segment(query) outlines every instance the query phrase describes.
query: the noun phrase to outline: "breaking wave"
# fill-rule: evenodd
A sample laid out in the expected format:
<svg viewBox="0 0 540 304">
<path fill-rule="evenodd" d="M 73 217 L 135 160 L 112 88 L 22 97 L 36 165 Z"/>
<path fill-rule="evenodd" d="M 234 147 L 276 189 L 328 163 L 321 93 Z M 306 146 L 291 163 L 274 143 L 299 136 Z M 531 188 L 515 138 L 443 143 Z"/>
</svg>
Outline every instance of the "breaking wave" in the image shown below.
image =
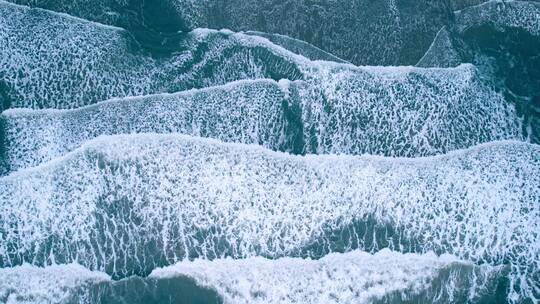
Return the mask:
<svg viewBox="0 0 540 304">
<path fill-rule="evenodd" d="M 12 107 L 43 108 L 74 108 L 115 97 L 179 91 L 221 84 L 240 79 L 269 78 L 278 80 L 284 78 L 295 80 L 301 78 L 302 74 L 291 57 L 298 56 L 272 44 L 265 39 L 222 31 L 196 30 L 182 35 L 175 44 L 173 55 L 158 56 L 140 46 L 127 31 L 47 11 L 0 2 L 0 36 L 4 42 L 0 50 L 0 66 L 3 76 L 0 98 L 9 99 L 0 104 L 8 104 Z"/>
<path fill-rule="evenodd" d="M 63 15 L 1 2 L 0 8 L 8 18 L 1 19 L 0 37 L 5 38 L 7 45 L 1 49 L 0 64 L 3 76 L 0 85 L 0 97 L 4 108 L 50 108 L 69 109 L 96 103 L 110 98 L 178 91 L 224 84 L 234 80 L 267 78 L 274 79 L 304 80 L 306 84 L 296 86 L 301 106 L 304 137 L 303 153 L 341 153 L 360 154 L 365 153 L 390 156 L 422 156 L 439 154 L 491 140 L 508 139 L 527 139 L 537 144 L 540 132 L 535 123 L 538 115 L 530 114 L 530 100 L 525 103 L 499 91 L 486 79 L 486 71 L 467 65 L 452 69 L 430 69 L 394 67 L 386 68 L 365 67 L 361 68 L 346 64 L 309 60 L 284 49 L 261 37 L 240 33 L 199 29 L 186 33 L 180 33 L 173 44 L 171 54 L 159 56 L 143 47 L 125 30 L 98 24 Z M 279 38 L 281 44 L 291 44 L 291 39 L 270 34 L 269 39 Z M 468 119 L 474 115 L 471 123 L 455 124 L 457 117 Z M 381 105 L 396 111 L 376 111 Z"/>
<path fill-rule="evenodd" d="M 22 266 L 0 269 L 0 277 L 10 277 L 9 281 L 0 281 L 0 299 L 10 304 L 36 302 L 59 303 L 97 303 L 105 299 L 107 303 L 166 303 L 177 302 L 200 303 L 312 303 L 320 302 L 331 303 L 359 302 L 364 303 L 409 303 L 488 302 L 503 301 L 505 296 L 496 292 L 505 282 L 501 278 L 506 270 L 487 266 L 476 266 L 447 255 L 438 257 L 432 253 L 424 254 L 402 254 L 384 250 L 373 255 L 359 251 L 342 254 L 331 254 L 317 261 L 292 258 L 269 260 L 262 258 L 250 258 L 243 260 L 228 259 L 212 261 L 200 260 L 186 261 L 161 269 L 156 269 L 147 277 L 132 277 L 116 281 L 111 280 L 109 276 L 103 273 L 90 271 L 77 264 L 51 266 L 40 268 L 26 264 Z"/>
<path fill-rule="evenodd" d="M 153 132 L 158 133 L 179 133 L 214 138 L 230 142 L 259 144 L 276 151 L 284 151 L 296 154 L 368 154 L 409 157 L 435 155 L 495 140 L 524 140 L 528 134 L 514 108 L 502 96 L 483 84 L 474 66 L 466 65 L 451 69 L 393 68 L 389 69 L 357 68 L 339 65 L 319 66 L 306 81 L 268 80 L 243 81 L 216 87 L 178 93 L 112 100 L 73 110 L 7 110 L 0 117 L 3 127 L 3 147 L 6 171 L 34 166 L 72 151 L 86 141 L 101 135 Z"/>
<path fill-rule="evenodd" d="M 540 151 L 540 34 L 540 3 L 536 1 L 465 0 L 417 1 L 180 0 L 0 0 L 0 299 L 3 303 L 169 303 L 173 301 L 196 303 L 348 303 L 537 303 L 540 299 Z M 359 67 L 349 64 L 418 64 L 414 67 Z"/>
<path fill-rule="evenodd" d="M 383 0 L 375 2 L 369 0 L 318 2 L 290 0 L 278 2 L 271 0 L 164 0 L 157 1 L 147 0 L 101 0 L 89 2 L 85 0 L 57 0 L 53 1 L 31 0 L 10 0 L 10 2 L 40 7 L 60 12 L 66 12 L 72 15 L 107 24 L 123 27 L 136 35 L 139 31 L 173 33 L 179 31 L 186 32 L 200 27 L 217 29 L 228 28 L 234 31 L 257 31 L 267 33 L 286 35 L 312 44 L 339 57 L 359 65 L 408 65 L 416 63 L 428 47 L 439 28 L 450 21 L 452 13 L 450 3 L 454 4 L 461 1 L 430 1 L 426 2 Z"/>
<path fill-rule="evenodd" d="M 440 30 L 430 48 L 417 65 L 424 67 L 453 67 L 465 62 L 473 63 L 478 69 L 485 79 L 505 95 L 506 100 L 515 105 L 519 115 L 524 117 L 524 125 L 529 131 L 530 140 L 537 143 L 540 139 L 540 58 L 536 52 L 540 47 L 540 3 L 529 1 L 490 1 L 485 3 L 455 12 L 455 21 L 450 25 L 444 27 Z"/>
<path fill-rule="evenodd" d="M 539 274 L 538 226 L 540 190 L 540 151 L 538 146 L 519 142 L 497 142 L 432 158 L 414 159 L 397 159 L 368 156 L 292 156 L 269 151 L 258 147 L 219 143 L 215 141 L 175 135 L 149 135 L 101 137 L 62 158 L 33 169 L 22 170 L 0 179 L 0 200 L 5 202 L 0 213 L 2 244 L 0 248 L 0 267 L 19 265 L 26 262 L 36 265 L 77 262 L 91 269 L 104 271 L 116 278 L 147 274 L 153 269 L 186 259 L 203 258 L 211 260 L 225 257 L 244 258 L 258 255 L 273 258 L 288 256 L 319 258 L 336 249 L 377 251 L 384 246 L 397 251 L 449 253 L 480 264 L 510 265 L 509 290 L 521 296 L 534 296 Z"/>
</svg>

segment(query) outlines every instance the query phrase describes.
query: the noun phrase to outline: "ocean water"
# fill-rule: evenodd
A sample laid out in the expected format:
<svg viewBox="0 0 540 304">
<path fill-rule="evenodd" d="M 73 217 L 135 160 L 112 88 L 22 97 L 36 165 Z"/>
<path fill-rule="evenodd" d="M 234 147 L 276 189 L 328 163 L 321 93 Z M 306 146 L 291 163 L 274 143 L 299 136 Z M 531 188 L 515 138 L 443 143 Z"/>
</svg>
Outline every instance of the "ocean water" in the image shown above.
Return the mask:
<svg viewBox="0 0 540 304">
<path fill-rule="evenodd" d="M 368 1 L 74 0 L 0 0 L 0 303 L 538 303 L 540 299 L 540 7 L 537 1 L 462 0 L 434 1 Z"/>
</svg>

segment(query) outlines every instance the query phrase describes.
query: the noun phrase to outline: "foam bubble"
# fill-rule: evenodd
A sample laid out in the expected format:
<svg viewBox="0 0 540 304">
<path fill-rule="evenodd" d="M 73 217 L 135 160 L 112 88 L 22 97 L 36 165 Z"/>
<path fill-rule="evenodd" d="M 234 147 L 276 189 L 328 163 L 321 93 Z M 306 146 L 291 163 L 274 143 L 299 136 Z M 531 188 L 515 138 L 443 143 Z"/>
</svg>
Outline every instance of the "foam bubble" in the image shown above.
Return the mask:
<svg viewBox="0 0 540 304">
<path fill-rule="evenodd" d="M 224 257 L 243 258 L 258 255 L 269 257 L 298 256 L 318 258 L 331 251 L 347 251 L 358 248 L 373 252 L 385 247 L 400 251 L 449 253 L 474 262 L 495 265 L 510 263 L 512 288 L 520 296 L 532 296 L 539 270 L 538 228 L 540 189 L 540 149 L 537 145 L 515 142 L 498 142 L 437 157 L 418 159 L 397 159 L 363 156 L 292 156 L 268 151 L 256 146 L 244 146 L 182 136 L 149 134 L 141 135 L 103 137 L 93 141 L 65 157 L 33 169 L 22 170 L 0 179 L 2 238 L 0 258 L 3 267 L 28 262 L 38 265 L 76 261 L 91 269 L 102 270 L 116 277 L 146 273 L 152 269 L 188 258 L 214 259 Z"/>
</svg>

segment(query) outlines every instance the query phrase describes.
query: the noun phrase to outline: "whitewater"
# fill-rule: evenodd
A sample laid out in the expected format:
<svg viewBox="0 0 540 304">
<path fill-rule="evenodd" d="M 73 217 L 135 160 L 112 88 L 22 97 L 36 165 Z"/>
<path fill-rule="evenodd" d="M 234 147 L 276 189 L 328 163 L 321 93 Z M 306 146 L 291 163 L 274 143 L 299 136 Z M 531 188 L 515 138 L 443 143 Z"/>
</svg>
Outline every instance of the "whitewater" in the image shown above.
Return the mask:
<svg viewBox="0 0 540 304">
<path fill-rule="evenodd" d="M 3 245 L 0 249 L 0 263 L 2 267 L 19 265 L 26 262 L 42 266 L 76 261 L 84 266 L 103 271 L 120 278 L 135 274 L 146 275 L 153 269 L 188 258 L 203 258 L 211 260 L 224 257 L 243 258 L 258 256 L 273 258 L 288 256 L 320 258 L 328 253 L 362 249 L 374 252 L 382 248 L 419 253 L 430 251 L 453 254 L 460 258 L 496 266 L 511 263 L 510 281 L 526 291 L 538 284 L 533 279 L 539 272 L 538 208 L 540 176 L 540 146 L 517 142 L 498 142 L 431 158 L 397 159 L 368 156 L 296 156 L 272 152 L 259 147 L 220 143 L 214 140 L 174 135 L 149 134 L 101 137 L 57 160 L 31 169 L 21 170 L 0 179 L 0 199 L 5 202 L 0 217 L 3 224 Z"/>
<path fill-rule="evenodd" d="M 538 303 L 540 299 L 540 56 L 540 6 L 538 1 L 454 0 L 438 2 L 380 0 L 337 1 L 209 0 L 72 0 L 0 0 L 0 303 L 466 303 Z"/>
</svg>

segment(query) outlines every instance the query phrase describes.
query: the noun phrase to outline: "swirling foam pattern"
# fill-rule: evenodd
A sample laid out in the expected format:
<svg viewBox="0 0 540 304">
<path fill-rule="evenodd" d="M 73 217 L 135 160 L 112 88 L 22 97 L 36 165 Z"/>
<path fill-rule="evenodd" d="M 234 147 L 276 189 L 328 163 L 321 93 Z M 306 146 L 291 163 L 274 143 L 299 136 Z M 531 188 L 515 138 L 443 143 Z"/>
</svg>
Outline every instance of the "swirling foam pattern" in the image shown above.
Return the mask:
<svg viewBox="0 0 540 304">
<path fill-rule="evenodd" d="M 505 139 L 524 139 L 526 135 L 514 107 L 508 104 L 501 96 L 482 84 L 474 67 L 465 65 L 454 69 L 418 69 L 414 68 L 390 69 L 357 68 L 338 65 L 318 67 L 308 81 L 284 81 L 276 82 L 271 80 L 243 81 L 197 91 L 123 99 L 116 99 L 87 107 L 67 111 L 45 110 L 41 111 L 21 110 L 7 110 L 0 117 L 3 124 L 6 166 L 11 170 L 37 165 L 72 151 L 86 141 L 101 135 L 153 132 L 160 133 L 179 132 L 185 134 L 214 138 L 230 142 L 261 144 L 269 149 L 300 154 L 308 153 L 373 154 L 399 156 L 420 156 L 433 155 L 490 141 Z"/>
<path fill-rule="evenodd" d="M 92 272 L 77 264 L 51 266 L 40 268 L 26 264 L 9 269 L 0 269 L 0 276 L 10 277 L 9 281 L 0 281 L 0 299 L 10 304 L 43 302 L 50 303 L 95 303 L 106 299 L 106 303 L 161 303 L 165 302 L 212 303 L 360 303 L 416 302 L 445 303 L 449 301 L 496 301 L 497 276 L 502 273 L 500 269 L 487 266 L 476 266 L 447 255 L 438 257 L 431 253 L 422 255 L 414 254 L 402 254 L 384 250 L 373 255 L 358 251 L 342 254 L 331 254 L 317 261 L 288 258 L 273 260 L 254 258 L 239 260 L 224 259 L 211 262 L 203 260 L 181 262 L 173 266 L 155 270 L 146 278 L 133 277 L 114 282 L 104 273 Z"/>
<path fill-rule="evenodd" d="M 540 25 L 539 21 L 540 7 L 540 3 L 532 1 L 506 1 L 497 0 L 493 1 L 488 1 L 482 4 L 461 10 L 456 12 L 456 23 L 457 29 L 461 32 L 465 32 L 468 28 L 477 27 L 484 24 L 488 24 L 497 28 L 501 29 L 510 27 L 519 28 L 524 30 L 535 36 L 540 36 Z"/>
<path fill-rule="evenodd" d="M 236 31 L 248 31 L 253 30 L 269 33 L 282 34 L 302 40 L 356 64 L 383 65 L 393 65 L 414 64 L 422 56 L 440 27 L 451 20 L 451 7 L 462 7 L 464 0 L 436 1 L 406 1 L 382 0 L 375 2 L 368 0 L 346 1 L 328 1 L 286 0 L 277 2 L 272 0 L 164 0 L 157 1 L 147 0 L 101 0 L 89 2 L 84 0 L 9 0 L 12 2 L 40 7 L 70 14 L 91 20 L 123 27 L 133 31 L 142 26 L 157 31 L 175 32 L 179 30 L 186 31 L 201 27 L 219 29 L 226 28 Z M 158 21 L 164 18 L 169 21 L 162 24 Z M 466 1 L 477 3 L 482 0 Z"/>
<path fill-rule="evenodd" d="M 305 80 L 308 84 L 298 89 L 302 102 L 302 112 L 306 142 L 304 152 L 361 154 L 366 153 L 394 156 L 433 155 L 491 140 L 532 138 L 535 143 L 540 136 L 531 136 L 526 126 L 522 126 L 511 102 L 505 102 L 503 95 L 484 83 L 482 76 L 474 67 L 464 66 L 454 69 L 372 68 L 358 68 L 350 65 L 308 60 L 259 37 L 226 31 L 196 30 L 182 35 L 172 55 L 158 56 L 141 47 L 126 31 L 40 10 L 28 8 L 2 2 L 0 7 L 8 18 L 3 18 L 4 27 L 0 27 L 0 31 L 8 43 L 0 49 L 3 78 L 0 89 L 4 107 L 51 108 L 75 108 L 109 98 L 152 93 L 171 92 L 226 83 L 234 80 L 259 78 Z M 455 124 L 452 116 L 469 118 L 474 113 L 473 123 Z M 382 104 L 387 107 L 380 116 L 378 109 Z M 444 104 L 440 108 L 430 109 L 438 103 Z M 21 34 L 32 31 L 33 35 Z M 57 45 L 64 46 L 59 52 Z"/>
<path fill-rule="evenodd" d="M 21 7 L 0 1 L 0 38 L 3 42 L 0 46 L 0 63 L 2 78 L 5 84 L 4 104 L 14 107 L 24 106 L 37 108 L 50 107 L 70 107 L 64 103 L 69 100 L 75 106 L 85 104 L 92 100 L 96 101 L 117 95 L 131 95 L 145 92 L 152 81 L 145 70 L 154 64 L 153 59 L 142 56 L 126 33 L 118 29 L 55 14 L 40 10 Z"/>
<path fill-rule="evenodd" d="M 457 149 L 464 148 L 486 141 L 507 138 L 520 138 L 527 131 L 521 130 L 521 119 L 516 116 L 514 106 L 506 101 L 502 95 L 483 83 L 481 74 L 471 65 L 464 65 L 454 69 L 422 69 L 407 67 L 380 68 L 376 67 L 355 68 L 337 64 L 317 65 L 317 70 L 307 77 L 307 82 L 314 84 L 307 88 L 299 87 L 298 94 L 310 98 L 302 98 L 302 112 L 306 142 L 310 147 L 309 152 L 326 153 L 370 154 L 392 156 L 411 156 L 434 155 Z"/>
<path fill-rule="evenodd" d="M 451 256 L 438 257 L 431 253 L 422 255 L 412 254 L 399 254 L 385 249 L 373 255 L 358 251 L 342 254 L 330 254 L 317 261 L 286 258 L 272 261 L 261 258 L 252 258 L 245 260 L 234 260 L 230 259 L 215 261 L 197 260 L 193 262 L 181 262 L 175 265 L 153 271 L 150 277 L 157 278 L 174 278 L 182 275 L 193 278 L 198 285 L 214 289 L 223 297 L 225 303 L 348 303 L 428 302 L 435 303 L 495 300 L 482 294 L 488 293 L 495 294 L 494 288 L 498 284 L 493 280 L 500 272 L 487 266 L 478 267 L 462 262 Z"/>
<path fill-rule="evenodd" d="M 524 117 L 523 127 L 529 129 L 528 136 L 532 142 L 540 142 L 540 58 L 536 50 L 540 49 L 540 3 L 528 1 L 491 1 L 480 5 L 467 8 L 456 12 L 455 22 L 450 26 L 442 28 L 428 51 L 416 66 L 426 67 L 447 67 L 456 66 L 463 62 L 473 62 L 481 72 L 484 79 L 488 80 L 505 95 L 507 100 L 516 105 L 519 115 Z"/>
<path fill-rule="evenodd" d="M 10 0 L 10 2 L 40 7 L 77 16 L 102 23 L 120 26 L 137 31 L 142 24 L 152 30 L 174 32 L 179 30 L 186 31 L 201 27 L 208 27 L 217 29 L 228 28 L 236 31 L 253 30 L 264 32 L 266 37 L 273 36 L 267 33 L 277 33 L 287 35 L 306 41 L 353 63 L 363 65 L 403 65 L 416 63 L 428 48 L 438 30 L 443 26 L 456 26 L 461 30 L 487 23 L 497 26 L 510 24 L 514 27 L 529 30 L 538 33 L 538 1 L 497 1 L 477 0 L 425 1 L 409 2 L 389 0 L 374 3 L 370 1 L 345 1 L 325 3 L 293 0 L 276 3 L 271 1 L 251 0 L 234 1 L 204 0 L 195 1 L 191 0 L 146 1 L 136 0 L 104 0 L 88 2 L 83 0 L 68 1 L 64 0 L 51 1 L 41 0 Z M 165 24 L 147 24 L 155 20 L 157 16 L 166 16 L 169 22 Z M 278 42 L 276 37 L 275 43 L 286 47 L 290 44 L 286 41 Z M 311 54 L 311 48 L 305 54 Z"/>
<path fill-rule="evenodd" d="M 540 146 L 519 141 L 539 142 L 538 87 L 539 4 L 528 1 L 451 0 L 447 1 L 321 1 L 154 0 L 10 0 L 56 11 L 36 9 L 0 1 L 0 111 L 0 165 L 0 193 L 0 302 L 17 303 L 136 303 L 186 301 L 193 303 L 276 303 L 501 302 L 540 302 Z M 323 50 L 329 50 L 354 63 L 399 64 L 416 62 L 434 35 L 444 25 L 418 66 L 437 66 L 446 68 L 390 67 L 357 67 Z M 208 30 L 199 26 L 249 31 Z M 362 155 L 425 157 L 412 159 Z M 276 33 L 288 34 L 317 46 Z M 89 21 L 56 12 L 66 12 Z"/>
<path fill-rule="evenodd" d="M 171 133 L 175 132 L 219 139 L 224 141 L 261 144 L 274 150 L 288 151 L 302 154 L 303 146 L 298 100 L 293 102 L 287 98 L 286 92 L 279 83 L 269 80 L 258 81 L 243 81 L 206 89 L 189 91 L 181 93 L 119 99 L 115 99 L 86 107 L 72 110 L 43 110 L 37 111 L 16 109 L 5 111 L 0 118 L 4 125 L 6 156 L 12 170 L 33 166 L 66 154 L 80 146 L 86 141 L 105 134 L 124 134 L 149 132 L 162 133 Z"/>
<path fill-rule="evenodd" d="M 4 108 L 15 107 L 42 108 L 74 108 L 110 98 L 164 92 L 173 92 L 218 84 L 246 78 L 299 79 L 302 75 L 289 56 L 298 56 L 259 38 L 248 39 L 247 35 L 233 35 L 228 32 L 197 30 L 182 35 L 175 48 L 174 55 L 158 56 L 143 48 L 125 30 L 106 26 L 51 12 L 0 2 L 0 39 L 5 42 L 0 45 L 0 64 L 1 76 L 0 97 Z"/>
<path fill-rule="evenodd" d="M 155 268 L 188 258 L 214 259 L 224 257 L 242 258 L 257 255 L 269 257 L 297 256 L 319 258 L 331 251 L 347 251 L 357 248 L 373 251 L 386 247 L 400 251 L 450 253 L 467 260 L 494 265 L 510 264 L 510 298 L 534 297 L 538 286 L 540 252 L 539 248 L 540 146 L 517 142 L 497 142 L 437 157 L 421 159 L 395 159 L 366 156 L 292 156 L 268 151 L 258 147 L 219 143 L 215 141 L 174 135 L 141 135 L 103 137 L 91 142 L 65 157 L 34 169 L 23 170 L 0 179 L 0 200 L 5 202 L 0 213 L 1 232 L 0 262 L 3 267 L 29 262 L 35 265 L 77 262 L 91 269 L 105 271 L 115 277 L 124 277 L 133 274 L 146 274 Z"/>
</svg>

